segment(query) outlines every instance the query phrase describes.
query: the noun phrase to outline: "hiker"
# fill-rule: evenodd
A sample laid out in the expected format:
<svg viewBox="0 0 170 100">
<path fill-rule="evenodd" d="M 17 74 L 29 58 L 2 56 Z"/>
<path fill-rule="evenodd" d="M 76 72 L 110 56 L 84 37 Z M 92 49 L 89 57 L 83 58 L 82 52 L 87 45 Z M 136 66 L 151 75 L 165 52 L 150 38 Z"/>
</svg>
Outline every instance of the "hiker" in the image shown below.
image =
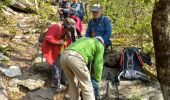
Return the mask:
<svg viewBox="0 0 170 100">
<path fill-rule="evenodd" d="M 75 20 L 76 22 L 76 31 L 78 38 L 81 38 L 82 37 L 81 34 L 83 30 L 82 23 L 82 21 L 81 21 L 83 18 L 84 14 L 84 10 L 82 5 L 83 4 L 77 1 L 79 0 L 72 0 L 72 3 L 71 4 L 67 3 L 68 6 L 65 8 L 59 8 L 58 11 L 60 15 L 60 16 L 64 16 L 60 18 L 62 19 L 61 20 L 65 18 L 69 17 Z M 62 14 L 64 15 L 61 15 Z"/>
<path fill-rule="evenodd" d="M 74 34 L 75 26 L 75 21 L 73 19 L 69 18 L 66 19 L 62 22 L 64 23 L 58 23 L 50 26 L 42 43 L 41 48 L 43 55 L 46 59 L 48 63 L 52 65 L 52 84 L 51 84 L 53 87 L 60 88 L 60 83 L 64 85 L 66 84 L 65 81 L 64 75 L 60 67 L 60 63 L 59 60 L 61 51 L 69 45 L 71 44 L 71 38 L 70 34 Z"/>
<path fill-rule="evenodd" d="M 109 17 L 107 16 L 103 16 L 102 13 L 102 8 L 100 4 L 94 4 L 92 8 L 93 17 L 88 23 L 88 25 L 85 36 L 87 37 L 91 37 L 100 36 L 104 39 L 105 47 L 106 48 L 111 45 L 111 40 L 110 40 L 112 28 L 111 27 L 111 22 Z"/>
<path fill-rule="evenodd" d="M 92 81 L 96 83 L 97 83 L 102 80 L 101 79 L 103 67 L 103 63 L 104 47 L 104 41 L 101 37 L 91 38 L 84 37 L 80 39 L 73 43 L 65 49 L 61 56 L 60 62 L 68 81 L 70 89 L 69 88 L 70 100 L 78 100 L 78 86 L 77 88 L 75 81 L 74 83 L 74 78 L 76 77 L 79 83 L 79 86 L 81 90 L 83 98 L 83 100 L 95 100 L 94 92 L 92 84 Z M 94 62 L 94 76 L 95 77 L 91 78 L 89 69 L 90 70 L 91 69 L 86 66 L 88 63 L 92 61 L 93 60 Z"/>
<path fill-rule="evenodd" d="M 79 0 L 72 0 L 72 2 L 69 9 L 71 11 L 68 13 L 74 14 L 72 15 L 78 16 L 81 20 L 82 21 L 84 17 L 84 10 L 83 5 L 80 1 L 79 3 Z"/>
<path fill-rule="evenodd" d="M 67 10 L 70 5 L 70 2 L 67 0 L 61 0 L 63 1 L 59 2 L 59 8 L 56 10 L 58 11 L 60 16 L 60 20 L 62 20 L 66 18 L 68 18 L 68 14 Z"/>
<path fill-rule="evenodd" d="M 80 0 L 72 0 L 72 1 L 69 8 L 68 9 L 68 13 L 70 18 L 73 18 L 76 22 L 77 31 L 76 31 L 78 36 L 81 37 L 81 34 L 83 30 L 82 24 L 83 16 L 84 18 L 84 13 L 83 4 L 78 1 Z"/>
</svg>

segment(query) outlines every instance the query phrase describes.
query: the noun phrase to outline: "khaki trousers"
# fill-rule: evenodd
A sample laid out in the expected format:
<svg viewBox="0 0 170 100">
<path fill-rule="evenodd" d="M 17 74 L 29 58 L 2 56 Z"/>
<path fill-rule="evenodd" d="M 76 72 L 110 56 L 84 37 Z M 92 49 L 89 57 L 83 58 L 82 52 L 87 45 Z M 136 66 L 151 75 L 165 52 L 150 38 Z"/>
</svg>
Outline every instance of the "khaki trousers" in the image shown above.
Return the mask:
<svg viewBox="0 0 170 100">
<path fill-rule="evenodd" d="M 94 92 L 93 89 L 91 81 L 90 73 L 82 56 L 78 53 L 72 50 L 66 50 L 62 53 L 61 57 L 60 62 L 66 76 L 69 84 L 69 88 L 70 100 L 78 100 L 79 96 L 78 98 L 78 87 L 77 87 L 75 82 L 74 79 L 76 77 L 79 83 L 79 86 L 81 89 L 83 97 L 83 100 L 95 100 Z"/>
</svg>

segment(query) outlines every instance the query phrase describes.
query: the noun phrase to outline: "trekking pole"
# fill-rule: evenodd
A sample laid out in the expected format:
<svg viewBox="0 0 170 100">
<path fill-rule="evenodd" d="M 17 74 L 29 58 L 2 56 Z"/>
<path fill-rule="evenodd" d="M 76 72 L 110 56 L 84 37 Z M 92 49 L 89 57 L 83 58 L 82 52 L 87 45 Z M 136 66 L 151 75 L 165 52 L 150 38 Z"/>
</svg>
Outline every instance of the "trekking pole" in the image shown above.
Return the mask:
<svg viewBox="0 0 170 100">
<path fill-rule="evenodd" d="M 116 91 L 116 99 L 119 99 L 119 92 L 118 88 L 120 80 L 119 81 L 118 76 L 115 76 L 114 81 L 115 81 Z"/>
<path fill-rule="evenodd" d="M 104 97 L 104 100 L 109 100 L 109 84 L 111 77 L 111 73 L 109 71 L 106 78 L 107 82 L 106 87 L 106 93 Z"/>
<path fill-rule="evenodd" d="M 91 73 L 92 66 L 92 62 L 91 60 L 89 68 L 89 72 Z"/>
</svg>

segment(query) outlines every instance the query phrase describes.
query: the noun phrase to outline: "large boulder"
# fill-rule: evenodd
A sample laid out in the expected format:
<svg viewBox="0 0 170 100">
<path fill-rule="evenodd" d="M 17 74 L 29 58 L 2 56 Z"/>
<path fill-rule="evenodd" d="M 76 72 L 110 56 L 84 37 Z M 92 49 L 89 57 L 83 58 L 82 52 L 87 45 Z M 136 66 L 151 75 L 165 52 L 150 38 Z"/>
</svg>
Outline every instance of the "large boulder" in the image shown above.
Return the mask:
<svg viewBox="0 0 170 100">
<path fill-rule="evenodd" d="M 46 77 L 39 74 L 24 73 L 23 75 L 16 78 L 11 79 L 9 82 L 9 90 L 14 92 L 18 92 L 19 90 L 18 86 L 19 88 L 19 86 L 23 86 L 29 89 L 30 90 L 34 90 L 44 87 L 45 83 L 45 81 L 47 78 Z"/>
<path fill-rule="evenodd" d="M 110 50 L 106 50 L 105 52 L 104 59 L 104 65 L 108 67 L 114 67 L 118 68 L 119 66 L 119 62 L 120 56 L 122 49 L 121 47 L 121 49 L 117 48 L 117 49 L 112 50 L 114 51 Z"/>
<path fill-rule="evenodd" d="M 22 100 L 53 100 L 53 98 L 54 90 L 52 88 L 48 87 L 46 88 L 42 88 L 32 92 L 28 92 L 28 93 L 24 98 L 23 96 Z"/>
<path fill-rule="evenodd" d="M 28 13 L 36 12 L 36 10 L 34 4 L 32 3 L 28 0 L 12 0 L 10 6 L 12 9 L 23 12 Z"/>
</svg>

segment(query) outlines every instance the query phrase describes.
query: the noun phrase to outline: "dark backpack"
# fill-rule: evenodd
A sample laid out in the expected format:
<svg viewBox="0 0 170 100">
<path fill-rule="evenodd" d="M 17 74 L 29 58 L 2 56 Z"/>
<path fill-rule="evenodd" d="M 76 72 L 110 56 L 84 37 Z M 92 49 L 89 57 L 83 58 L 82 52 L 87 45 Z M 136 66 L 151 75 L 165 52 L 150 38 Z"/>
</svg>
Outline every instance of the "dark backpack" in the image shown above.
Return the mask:
<svg viewBox="0 0 170 100">
<path fill-rule="evenodd" d="M 125 48 L 122 52 L 121 56 L 120 57 L 120 61 L 121 71 L 120 76 L 123 76 L 123 78 L 130 79 L 140 79 L 144 81 L 149 81 L 150 79 L 150 77 L 146 75 L 143 72 L 142 74 L 143 68 L 144 63 L 142 57 L 140 53 L 139 48 L 133 47 L 127 47 L 129 48 Z"/>
</svg>

